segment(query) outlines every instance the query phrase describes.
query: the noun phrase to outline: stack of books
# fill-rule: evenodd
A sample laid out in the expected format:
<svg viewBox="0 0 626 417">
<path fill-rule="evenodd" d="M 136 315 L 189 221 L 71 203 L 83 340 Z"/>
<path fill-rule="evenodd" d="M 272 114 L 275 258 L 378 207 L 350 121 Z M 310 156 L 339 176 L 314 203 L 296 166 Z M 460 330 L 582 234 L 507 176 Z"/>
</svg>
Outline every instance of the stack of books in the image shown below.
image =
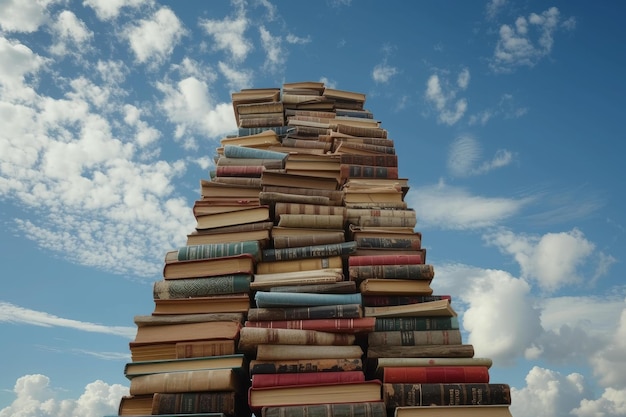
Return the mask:
<svg viewBox="0 0 626 417">
<path fill-rule="evenodd" d="M 283 83 L 282 88 L 245 89 L 231 94 L 239 133 L 222 139 L 214 154 L 215 168 L 200 184 L 200 195 L 191 208 L 198 224 L 187 236 L 187 246 L 166 252 L 163 279 L 153 284 L 155 308 L 150 316 L 136 316 L 137 336 L 130 344 L 132 359 L 123 372 L 131 381 L 131 394 L 120 401 L 119 415 L 140 416 L 159 414 L 222 417 L 256 416 L 261 417 L 321 416 L 386 417 L 451 416 L 509 416 L 510 392 L 508 384 L 489 381 L 490 358 L 475 357 L 472 345 L 464 343 L 451 296 L 434 293 L 435 267 L 427 262 L 415 210 L 407 205 L 408 179 L 401 177 L 394 142 L 365 105 L 365 94 L 326 87 L 322 82 Z"/>
</svg>

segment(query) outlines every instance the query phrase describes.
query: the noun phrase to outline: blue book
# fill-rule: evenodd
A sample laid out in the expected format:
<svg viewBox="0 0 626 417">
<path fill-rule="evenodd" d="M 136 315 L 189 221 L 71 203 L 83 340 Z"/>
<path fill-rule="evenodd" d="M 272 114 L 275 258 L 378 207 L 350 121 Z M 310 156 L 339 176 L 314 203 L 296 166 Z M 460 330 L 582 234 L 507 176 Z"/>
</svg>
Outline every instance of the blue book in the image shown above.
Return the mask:
<svg viewBox="0 0 626 417">
<path fill-rule="evenodd" d="M 290 292 L 274 292 L 258 291 L 255 295 L 256 306 L 259 308 L 276 307 L 304 306 L 338 305 L 343 304 L 362 304 L 362 298 L 361 293 L 337 294 L 300 293 Z"/>
<path fill-rule="evenodd" d="M 273 151 L 262 149 L 249 147 L 233 145 L 226 145 L 223 152 L 224 156 L 230 158 L 242 158 L 265 159 L 272 159 L 281 160 L 287 157 L 287 153 Z"/>
</svg>

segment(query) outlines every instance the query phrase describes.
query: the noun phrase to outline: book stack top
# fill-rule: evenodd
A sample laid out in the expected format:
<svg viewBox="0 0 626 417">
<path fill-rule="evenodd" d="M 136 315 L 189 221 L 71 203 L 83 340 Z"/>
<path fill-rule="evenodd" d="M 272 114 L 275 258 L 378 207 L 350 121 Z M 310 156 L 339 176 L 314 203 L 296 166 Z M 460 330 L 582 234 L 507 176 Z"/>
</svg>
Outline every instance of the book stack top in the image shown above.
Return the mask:
<svg viewBox="0 0 626 417">
<path fill-rule="evenodd" d="M 450 295 L 436 293 L 435 267 L 427 261 L 415 210 L 405 202 L 410 182 L 401 175 L 394 141 L 365 105 L 366 94 L 327 87 L 321 82 L 303 81 L 272 88 L 246 89 L 231 94 L 238 134 L 222 138 L 214 153 L 214 168 L 200 182 L 200 195 L 191 208 L 197 223 L 187 234 L 187 245 L 165 252 L 163 278 L 153 284 L 154 309 L 150 315 L 136 316 L 137 336 L 130 344 L 132 361 L 123 370 L 131 382 L 131 394 L 121 399 L 119 415 L 175 414 L 200 415 L 215 413 L 215 417 L 316 415 L 393 416 L 426 416 L 435 409 L 439 415 L 509 416 L 510 390 L 507 384 L 489 381 L 490 358 L 475 357 L 473 346 L 464 341 Z"/>
</svg>

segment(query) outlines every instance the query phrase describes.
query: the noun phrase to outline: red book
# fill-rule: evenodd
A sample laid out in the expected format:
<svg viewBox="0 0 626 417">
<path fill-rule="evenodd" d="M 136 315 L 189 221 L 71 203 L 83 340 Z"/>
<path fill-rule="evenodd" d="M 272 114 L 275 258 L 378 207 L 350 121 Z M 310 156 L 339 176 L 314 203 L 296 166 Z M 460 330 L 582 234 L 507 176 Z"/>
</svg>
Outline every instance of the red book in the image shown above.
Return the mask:
<svg viewBox="0 0 626 417">
<path fill-rule="evenodd" d="M 216 173 L 215 173 L 217 177 L 260 177 L 265 169 L 265 166 L 219 166 L 219 164 L 216 168 Z"/>
<path fill-rule="evenodd" d="M 383 371 L 383 382 L 386 383 L 489 383 L 489 371 L 487 367 L 481 366 L 445 366 L 419 367 L 385 367 Z"/>
<path fill-rule="evenodd" d="M 348 258 L 349 262 L 349 266 L 385 265 L 396 265 L 419 264 L 425 264 L 425 252 L 420 254 L 402 255 L 403 254 L 371 255 L 351 256 Z"/>
<path fill-rule="evenodd" d="M 358 382 L 365 381 L 365 376 L 363 371 L 332 371 L 328 372 L 313 372 L 291 373 L 257 374 L 252 374 L 251 385 L 253 388 L 257 388 L 292 385 L 307 385 L 322 384 L 337 383 Z"/>
<path fill-rule="evenodd" d="M 245 327 L 276 328 L 314 330 L 328 332 L 353 333 L 364 332 L 370 332 L 374 331 L 375 325 L 375 317 L 362 317 L 360 318 L 315 319 L 284 320 L 245 321 Z"/>
</svg>

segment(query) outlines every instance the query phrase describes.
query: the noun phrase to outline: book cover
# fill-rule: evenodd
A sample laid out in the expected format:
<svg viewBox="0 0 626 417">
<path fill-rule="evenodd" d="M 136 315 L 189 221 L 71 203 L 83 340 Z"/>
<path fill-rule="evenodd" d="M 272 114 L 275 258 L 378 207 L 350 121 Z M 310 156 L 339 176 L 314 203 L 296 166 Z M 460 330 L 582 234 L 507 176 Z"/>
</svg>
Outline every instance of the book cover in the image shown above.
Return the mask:
<svg viewBox="0 0 626 417">
<path fill-rule="evenodd" d="M 129 391 L 131 395 L 153 394 L 158 392 L 169 393 L 200 391 L 236 391 L 240 383 L 236 371 L 230 368 L 221 368 L 217 369 L 167 372 L 137 376 L 130 380 L 130 387 Z"/>
<path fill-rule="evenodd" d="M 389 367 L 383 368 L 382 375 L 383 383 L 484 383 L 488 383 L 490 376 L 488 367 L 484 366 L 414 366 L 410 367 Z"/>
<path fill-rule="evenodd" d="M 375 331 L 413 330 L 430 330 L 439 329 L 443 330 L 448 329 L 459 329 L 459 322 L 457 316 L 450 317 L 440 316 L 427 316 L 423 317 L 377 317 L 375 325 Z"/>
<path fill-rule="evenodd" d="M 190 341 L 211 339 L 215 340 L 220 339 L 236 339 L 239 333 L 241 327 L 241 323 L 233 321 L 208 321 L 208 322 L 168 324 L 162 325 L 141 326 L 137 328 L 136 336 L 133 341 L 129 342 L 130 347 L 136 346 L 160 343 Z"/>
<path fill-rule="evenodd" d="M 249 366 L 250 375 L 257 374 L 297 373 L 328 372 L 364 371 L 362 360 L 359 358 L 346 359 L 342 358 L 311 358 L 313 359 L 271 360 L 251 360 Z"/>
<path fill-rule="evenodd" d="M 387 417 L 387 411 L 382 401 L 372 401 L 357 403 L 352 402 L 346 403 L 320 404 L 312 404 L 308 405 L 264 407 L 262 411 L 261 417 L 310 417 L 314 416 L 319 417 Z"/>
<path fill-rule="evenodd" d="M 348 259 L 348 263 L 350 267 L 356 266 L 379 265 L 396 265 L 419 264 L 424 264 L 425 262 L 424 256 L 417 254 L 410 255 L 396 254 L 380 254 L 382 255 L 359 256 L 350 256 Z"/>
<path fill-rule="evenodd" d="M 153 315 L 174 315 L 179 314 L 184 315 L 188 314 L 211 313 L 246 313 L 250 306 L 250 295 L 247 293 L 235 293 L 231 294 L 222 294 L 199 297 L 163 299 L 154 299 L 154 306 Z"/>
<path fill-rule="evenodd" d="M 334 383 L 365 382 L 365 376 L 362 371 L 328 371 L 326 372 L 275 373 L 257 374 L 253 374 L 251 378 L 251 388 L 257 388 L 272 387 L 276 386 L 295 385 L 330 384 Z"/>
<path fill-rule="evenodd" d="M 250 274 L 254 272 L 255 266 L 255 261 L 254 257 L 248 254 L 237 255 L 217 258 L 199 259 L 182 261 L 174 260 L 166 261 L 163 270 L 163 275 L 164 279 L 193 278 L 215 276 L 241 274 Z"/>
<path fill-rule="evenodd" d="M 261 244 L 256 240 L 245 240 L 247 241 L 224 243 L 205 244 L 195 245 L 189 245 L 179 248 L 177 252 L 177 260 L 180 261 L 200 259 L 215 258 L 244 254 L 248 254 L 254 257 L 255 259 L 260 260 L 261 250 Z"/>
<path fill-rule="evenodd" d="M 359 281 L 359 291 L 364 295 L 428 295 L 432 294 L 433 290 L 430 286 L 430 280 L 396 279 L 380 279 L 370 278 Z"/>
<path fill-rule="evenodd" d="M 346 256 L 356 252 L 357 242 L 353 241 L 347 241 L 349 242 L 332 243 L 328 244 L 305 246 L 296 247 L 278 248 L 264 249 L 262 252 L 262 261 L 275 261 L 299 259 L 336 256 Z"/>
<path fill-rule="evenodd" d="M 323 319 L 276 320 L 250 321 L 245 321 L 245 327 L 267 328 L 278 329 L 292 329 L 313 330 L 334 333 L 368 333 L 374 331 L 375 321 L 375 317 L 363 317 L 359 318 L 345 318 Z"/>
<path fill-rule="evenodd" d="M 291 320 L 314 319 L 356 318 L 359 318 L 363 316 L 361 304 L 340 304 L 338 305 L 312 306 L 311 307 L 263 308 L 250 308 L 247 315 L 247 321 L 276 320 Z"/>
<path fill-rule="evenodd" d="M 298 329 L 243 327 L 239 333 L 238 350 L 244 352 L 254 352 L 259 344 L 305 345 L 352 345 L 355 341 L 355 336 L 351 334 L 346 334 L 309 330 Z"/>
<path fill-rule="evenodd" d="M 124 375 L 129 379 L 139 376 L 164 372 L 187 371 L 203 369 L 232 368 L 243 368 L 247 366 L 247 358 L 242 354 L 231 354 L 233 355 L 214 356 L 198 358 L 192 358 L 165 360 L 141 361 L 130 362 L 125 365 L 124 370 Z"/>
<path fill-rule="evenodd" d="M 236 274 L 232 275 L 228 275 L 205 278 L 195 278 L 157 281 L 153 283 L 153 299 L 176 299 L 194 297 L 199 297 L 222 294 L 248 293 L 250 290 L 250 284 L 252 280 L 252 274 Z"/>
<path fill-rule="evenodd" d="M 422 406 L 426 405 L 443 406 L 468 405 L 510 405 L 512 401 L 509 384 L 495 383 L 464 383 L 444 384 L 440 383 L 412 384 L 399 384 L 385 383 L 383 387 L 383 399 L 388 408 L 407 406 Z"/>
<path fill-rule="evenodd" d="M 285 272 L 289 272 L 330 268 L 343 268 L 343 261 L 341 256 L 327 256 L 325 257 L 307 258 L 299 259 L 276 261 L 262 261 L 256 264 L 256 272 L 261 274 Z"/>
<path fill-rule="evenodd" d="M 409 265 L 376 265 L 354 266 L 349 266 L 349 275 L 350 279 L 358 281 L 366 279 L 396 279 L 419 280 L 426 280 L 431 281 L 434 277 L 434 267 L 429 264 L 411 264 Z"/>
<path fill-rule="evenodd" d="M 310 306 L 349 304 L 361 304 L 361 293 L 345 294 L 326 294 L 304 293 L 293 293 L 279 292 L 257 291 L 254 297 L 257 307 L 271 307 Z"/>
<path fill-rule="evenodd" d="M 462 338 L 461 331 L 457 329 L 449 330 L 399 331 L 376 331 L 372 332 L 367 335 L 368 341 L 368 346 L 403 346 L 426 345 L 439 345 L 462 344 Z"/>
</svg>

